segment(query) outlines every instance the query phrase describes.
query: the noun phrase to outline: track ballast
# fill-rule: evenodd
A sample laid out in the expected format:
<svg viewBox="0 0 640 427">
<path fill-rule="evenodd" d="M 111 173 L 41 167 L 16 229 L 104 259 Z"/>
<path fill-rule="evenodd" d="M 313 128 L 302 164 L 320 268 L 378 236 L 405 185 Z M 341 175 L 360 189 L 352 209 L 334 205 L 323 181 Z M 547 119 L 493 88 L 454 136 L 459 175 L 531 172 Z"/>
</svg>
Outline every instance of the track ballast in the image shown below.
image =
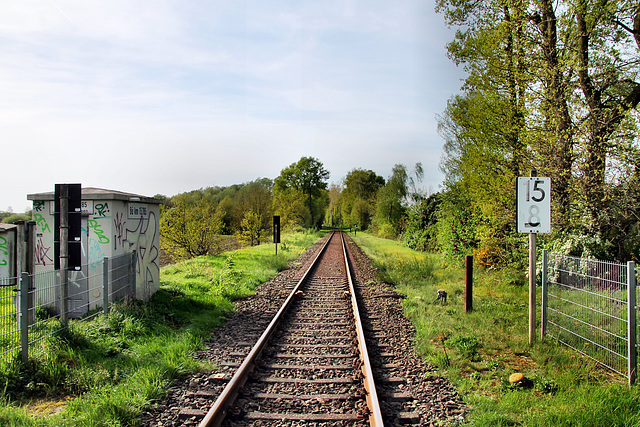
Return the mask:
<svg viewBox="0 0 640 427">
<path fill-rule="evenodd" d="M 294 303 L 303 311 L 292 312 L 273 334 L 275 341 L 262 351 L 264 358 L 257 362 L 247 382 L 240 388 L 238 399 L 228 410 L 229 415 L 222 425 L 265 425 L 348 426 L 369 425 L 370 410 L 365 401 L 369 393 L 364 389 L 360 355 L 355 348 L 355 333 L 349 330 L 353 322 L 348 315 L 350 300 L 341 266 L 334 261 L 319 267 L 308 288 L 297 292 Z M 357 246 L 350 242 L 351 262 L 354 272 L 356 292 L 366 334 L 385 425 L 432 425 L 455 424 L 463 420 L 466 409 L 448 381 L 432 374 L 430 369 L 413 352 L 413 326 L 404 318 L 399 301 L 402 297 L 388 286 L 375 282 L 373 269 Z M 196 357 L 214 362 L 221 368 L 211 373 L 201 373 L 176 382 L 167 401 L 143 417 L 143 425 L 155 426 L 200 425 L 213 401 L 219 397 L 253 346 L 308 267 L 309 260 L 319 249 L 319 243 L 299 259 L 300 267 L 290 269 L 258 288 L 256 295 L 237 303 L 237 309 L 227 324 L 214 333 L 207 350 L 200 352 Z"/>
</svg>

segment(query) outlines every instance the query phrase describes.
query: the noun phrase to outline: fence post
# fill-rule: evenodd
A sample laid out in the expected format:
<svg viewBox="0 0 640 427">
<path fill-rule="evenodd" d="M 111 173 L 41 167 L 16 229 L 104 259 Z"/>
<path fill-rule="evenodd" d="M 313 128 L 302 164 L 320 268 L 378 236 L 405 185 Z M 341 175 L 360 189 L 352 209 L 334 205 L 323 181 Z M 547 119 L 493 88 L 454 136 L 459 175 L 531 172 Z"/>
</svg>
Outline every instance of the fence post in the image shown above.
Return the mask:
<svg viewBox="0 0 640 427">
<path fill-rule="evenodd" d="M 630 385 L 635 382 L 637 374 L 637 359 L 636 344 L 637 340 L 636 321 L 636 285 L 635 262 L 629 261 L 627 264 L 627 275 L 628 307 L 628 380 Z"/>
<path fill-rule="evenodd" d="M 103 261 L 103 312 L 105 316 L 109 316 L 109 258 L 104 256 Z"/>
<path fill-rule="evenodd" d="M 548 260 L 547 257 L 548 255 L 547 250 L 542 250 L 542 264 L 541 279 L 542 283 L 541 308 L 541 339 L 545 339 L 544 338 L 546 334 L 547 320 L 548 291 L 547 276 L 547 264 Z"/>
<path fill-rule="evenodd" d="M 20 281 L 20 316 L 19 320 L 21 352 L 22 362 L 26 364 L 28 361 L 28 351 L 29 339 L 28 335 L 29 323 L 29 299 L 30 277 L 28 273 L 22 273 Z"/>
<path fill-rule="evenodd" d="M 130 295 L 135 299 L 136 297 L 137 285 L 136 280 L 137 282 L 137 276 L 136 272 L 137 264 L 137 254 L 136 250 L 133 250 L 131 254 L 132 258 L 132 260 L 130 264 L 131 272 L 131 276 L 130 284 L 131 282 Z"/>
<path fill-rule="evenodd" d="M 465 258 L 465 290 L 464 294 L 465 300 L 465 312 L 470 313 L 473 309 L 473 256 L 466 255 Z"/>
</svg>

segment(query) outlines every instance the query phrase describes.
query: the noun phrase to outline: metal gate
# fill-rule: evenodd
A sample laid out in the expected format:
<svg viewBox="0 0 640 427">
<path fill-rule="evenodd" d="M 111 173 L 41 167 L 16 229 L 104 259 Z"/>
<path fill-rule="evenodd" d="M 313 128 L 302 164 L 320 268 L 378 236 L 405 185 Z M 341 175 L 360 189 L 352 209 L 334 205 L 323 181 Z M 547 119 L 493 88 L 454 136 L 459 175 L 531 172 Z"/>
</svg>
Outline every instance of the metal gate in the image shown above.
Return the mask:
<svg viewBox="0 0 640 427">
<path fill-rule="evenodd" d="M 542 283 L 542 336 L 547 335 L 570 347 L 601 364 L 627 377 L 630 384 L 635 382 L 637 370 L 636 344 L 637 340 L 636 301 L 636 285 L 635 262 L 624 264 L 548 253 L 543 250 Z"/>
</svg>

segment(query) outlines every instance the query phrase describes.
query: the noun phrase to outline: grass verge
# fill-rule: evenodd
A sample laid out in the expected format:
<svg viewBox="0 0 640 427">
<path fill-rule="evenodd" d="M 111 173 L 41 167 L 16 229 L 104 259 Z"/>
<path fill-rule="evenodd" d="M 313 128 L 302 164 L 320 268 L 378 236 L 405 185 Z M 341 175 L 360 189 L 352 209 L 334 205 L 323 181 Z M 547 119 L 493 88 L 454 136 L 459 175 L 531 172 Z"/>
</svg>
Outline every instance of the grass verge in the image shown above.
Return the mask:
<svg viewBox="0 0 640 427">
<path fill-rule="evenodd" d="M 161 289 L 148 301 L 114 305 L 108 317 L 99 316 L 90 321 L 73 323 L 69 330 L 41 340 L 31 352 L 28 364 L 24 365 L 17 360 L 5 364 L 0 371 L 0 426 L 137 426 L 141 412 L 162 400 L 171 381 L 181 375 L 208 368 L 191 357 L 216 327 L 220 325 L 233 310 L 232 301 L 251 294 L 257 286 L 275 276 L 319 238 L 320 234 L 299 234 L 284 236 L 276 257 L 273 245 L 261 245 L 210 257 L 200 257 L 161 269 Z"/>
<path fill-rule="evenodd" d="M 419 354 L 438 369 L 441 374 L 450 379 L 472 410 L 468 425 L 477 426 L 640 426 L 640 388 L 626 386 L 625 380 L 565 347 L 546 340 L 528 344 L 528 288 L 524 273 L 506 269 L 489 271 L 475 268 L 473 312 L 464 313 L 464 271 L 462 265 L 449 264 L 441 256 L 415 252 L 393 241 L 378 238 L 359 232 L 355 240 L 379 269 L 380 280 L 394 284 L 406 297 L 403 302 L 405 314 L 417 326 L 416 347 Z M 507 378 L 514 372 L 523 373 L 528 380 L 524 386 L 511 386 Z M 448 301 L 444 305 L 436 301 L 438 288 L 448 291 Z"/>
</svg>

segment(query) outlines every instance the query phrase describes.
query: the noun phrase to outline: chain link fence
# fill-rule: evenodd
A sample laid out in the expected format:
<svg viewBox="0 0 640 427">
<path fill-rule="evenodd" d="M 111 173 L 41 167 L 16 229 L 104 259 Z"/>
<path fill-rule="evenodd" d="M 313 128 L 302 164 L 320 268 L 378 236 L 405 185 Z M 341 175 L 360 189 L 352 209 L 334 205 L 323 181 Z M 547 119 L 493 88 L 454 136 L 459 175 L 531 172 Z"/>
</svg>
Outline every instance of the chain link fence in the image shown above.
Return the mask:
<svg viewBox="0 0 640 427">
<path fill-rule="evenodd" d="M 631 262 L 626 264 L 547 253 L 543 250 L 542 283 L 542 336 L 548 336 L 628 378 L 630 384 L 635 382 L 637 366 L 636 346 L 637 338 L 636 303 L 636 284 L 635 263 Z"/>
<path fill-rule="evenodd" d="M 69 327 L 68 319 L 73 319 L 71 323 L 86 321 L 101 314 L 108 315 L 110 304 L 130 298 L 136 298 L 136 251 L 128 254 L 121 255 L 85 265 L 78 271 L 67 271 L 67 292 L 62 292 L 63 272 L 58 270 L 32 274 L 23 273 L 20 277 L 0 278 L 0 362 L 8 363 L 20 354 L 23 361 L 27 362 L 29 352 L 40 340 Z"/>
</svg>

